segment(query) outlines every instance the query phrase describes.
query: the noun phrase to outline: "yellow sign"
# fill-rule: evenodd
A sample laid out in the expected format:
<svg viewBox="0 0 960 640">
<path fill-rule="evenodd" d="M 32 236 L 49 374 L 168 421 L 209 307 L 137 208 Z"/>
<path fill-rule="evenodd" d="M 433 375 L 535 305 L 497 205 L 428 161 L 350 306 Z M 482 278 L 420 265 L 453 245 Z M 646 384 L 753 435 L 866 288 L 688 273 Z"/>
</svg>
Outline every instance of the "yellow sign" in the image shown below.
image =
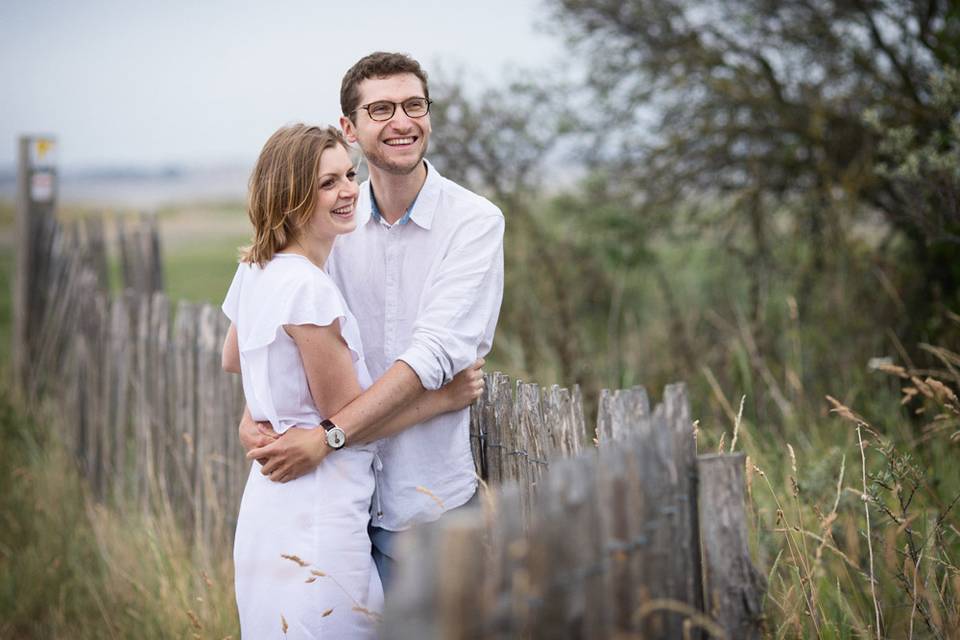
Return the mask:
<svg viewBox="0 0 960 640">
<path fill-rule="evenodd" d="M 51 140 L 43 139 L 35 140 L 37 158 L 42 161 L 44 160 L 48 152 L 52 151 L 55 143 Z"/>
<path fill-rule="evenodd" d="M 50 138 L 36 138 L 31 141 L 30 148 L 30 165 L 35 168 L 42 167 L 52 167 L 55 163 L 56 157 L 56 143 L 54 139 Z"/>
</svg>

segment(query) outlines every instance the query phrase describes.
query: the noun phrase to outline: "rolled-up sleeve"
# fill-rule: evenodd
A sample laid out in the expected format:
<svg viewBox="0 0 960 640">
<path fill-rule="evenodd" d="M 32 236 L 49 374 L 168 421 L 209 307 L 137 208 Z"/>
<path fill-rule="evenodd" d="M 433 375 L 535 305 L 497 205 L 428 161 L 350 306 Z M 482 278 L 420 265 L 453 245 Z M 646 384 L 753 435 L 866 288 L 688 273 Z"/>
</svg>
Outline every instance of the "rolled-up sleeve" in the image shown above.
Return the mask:
<svg viewBox="0 0 960 640">
<path fill-rule="evenodd" d="M 424 288 L 410 346 L 398 357 L 414 369 L 425 389 L 436 390 L 490 350 L 503 296 L 503 249 L 504 217 L 494 207 L 492 213 L 465 221 L 455 234 L 451 248 L 431 272 Z"/>
</svg>

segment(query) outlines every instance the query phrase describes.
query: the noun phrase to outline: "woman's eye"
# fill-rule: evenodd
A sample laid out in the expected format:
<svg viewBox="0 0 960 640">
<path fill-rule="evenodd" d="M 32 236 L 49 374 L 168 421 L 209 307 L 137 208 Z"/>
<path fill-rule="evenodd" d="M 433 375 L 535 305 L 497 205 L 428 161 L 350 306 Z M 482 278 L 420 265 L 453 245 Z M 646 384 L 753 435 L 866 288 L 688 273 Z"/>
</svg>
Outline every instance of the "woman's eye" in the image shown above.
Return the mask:
<svg viewBox="0 0 960 640">
<path fill-rule="evenodd" d="M 354 170 L 350 170 L 346 175 L 347 179 L 351 181 L 355 180 L 358 173 Z"/>
<path fill-rule="evenodd" d="M 322 182 L 321 187 L 323 189 L 330 189 L 334 185 L 334 181 L 330 180 L 329 180 Z"/>
</svg>

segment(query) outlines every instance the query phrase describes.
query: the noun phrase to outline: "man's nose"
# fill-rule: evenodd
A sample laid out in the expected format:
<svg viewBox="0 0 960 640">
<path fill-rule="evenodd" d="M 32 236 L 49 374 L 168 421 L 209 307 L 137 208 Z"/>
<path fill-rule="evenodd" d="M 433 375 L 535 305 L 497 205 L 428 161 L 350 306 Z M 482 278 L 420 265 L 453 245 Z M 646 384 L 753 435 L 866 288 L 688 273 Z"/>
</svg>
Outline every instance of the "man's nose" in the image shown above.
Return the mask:
<svg viewBox="0 0 960 640">
<path fill-rule="evenodd" d="M 400 105 L 398 105 L 395 110 L 393 115 L 388 122 L 388 125 L 392 128 L 398 131 L 406 131 L 413 128 L 413 119 L 409 117 Z"/>
</svg>

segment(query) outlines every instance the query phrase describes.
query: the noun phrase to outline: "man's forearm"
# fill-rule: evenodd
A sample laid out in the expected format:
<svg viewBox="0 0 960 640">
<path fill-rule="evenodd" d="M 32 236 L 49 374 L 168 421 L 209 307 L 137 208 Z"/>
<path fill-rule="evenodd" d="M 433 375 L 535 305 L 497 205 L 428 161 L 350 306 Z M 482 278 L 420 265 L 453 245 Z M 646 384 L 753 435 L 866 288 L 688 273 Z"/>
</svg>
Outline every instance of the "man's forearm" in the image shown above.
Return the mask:
<svg viewBox="0 0 960 640">
<path fill-rule="evenodd" d="M 402 361 L 397 361 L 367 390 L 330 418 L 334 423 L 345 431 L 348 443 L 361 443 L 370 442 L 397 432 L 388 422 L 389 418 L 422 395 L 425 391 L 419 377 L 409 365 Z"/>
</svg>

